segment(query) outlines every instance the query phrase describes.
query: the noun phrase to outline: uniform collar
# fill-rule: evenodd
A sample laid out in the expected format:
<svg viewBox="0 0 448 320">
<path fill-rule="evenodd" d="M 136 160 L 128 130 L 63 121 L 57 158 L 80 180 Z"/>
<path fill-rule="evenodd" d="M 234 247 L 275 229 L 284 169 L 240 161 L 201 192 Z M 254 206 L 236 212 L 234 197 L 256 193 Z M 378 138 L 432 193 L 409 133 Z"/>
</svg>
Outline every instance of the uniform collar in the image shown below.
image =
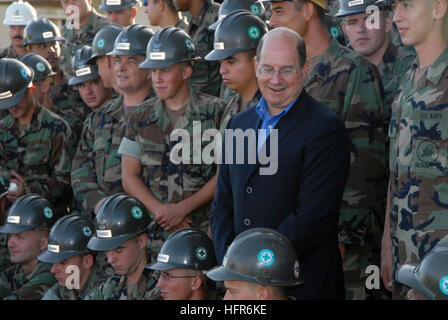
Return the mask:
<svg viewBox="0 0 448 320">
<path fill-rule="evenodd" d="M 438 84 L 441 78 L 448 66 L 448 45 L 441 54 L 429 67 L 426 74 L 426 78 L 430 81 L 436 85 Z"/>
</svg>

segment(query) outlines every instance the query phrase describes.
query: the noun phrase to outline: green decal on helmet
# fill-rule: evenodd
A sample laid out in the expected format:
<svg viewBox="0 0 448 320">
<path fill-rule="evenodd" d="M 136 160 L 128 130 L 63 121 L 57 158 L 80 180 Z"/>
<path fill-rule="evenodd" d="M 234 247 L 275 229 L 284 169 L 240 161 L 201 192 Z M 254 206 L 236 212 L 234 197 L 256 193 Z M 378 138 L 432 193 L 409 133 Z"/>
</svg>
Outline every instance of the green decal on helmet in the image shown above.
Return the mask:
<svg viewBox="0 0 448 320">
<path fill-rule="evenodd" d="M 97 43 L 97 48 L 99 49 L 103 49 L 106 43 L 105 39 L 104 38 L 100 38 Z"/>
<path fill-rule="evenodd" d="M 139 207 L 136 206 L 131 209 L 132 215 L 135 219 L 141 219 L 143 214 L 143 213 L 140 207 Z"/>
<path fill-rule="evenodd" d="M 198 247 L 197 249 L 196 247 L 195 253 L 196 251 L 196 256 L 199 260 L 203 261 L 207 259 L 208 255 L 207 250 L 203 247 Z"/>
<path fill-rule="evenodd" d="M 51 219 L 53 216 L 53 212 L 51 208 L 47 207 L 45 207 L 43 211 L 43 213 L 45 216 L 46 217 L 49 219 Z"/>
<path fill-rule="evenodd" d="M 330 30 L 330 35 L 334 38 L 339 38 L 341 34 L 340 33 L 339 29 L 335 26 L 331 26 L 329 32 Z"/>
<path fill-rule="evenodd" d="M 251 39 L 256 40 L 260 38 L 261 34 L 261 33 L 258 27 L 254 26 L 250 26 L 248 30 L 248 34 Z"/>
<path fill-rule="evenodd" d="M 190 50 L 194 50 L 195 48 L 193 42 L 189 39 L 185 39 L 185 43 L 186 47 Z"/>
<path fill-rule="evenodd" d="M 267 249 L 263 249 L 265 250 L 261 250 L 258 254 L 258 260 L 261 265 L 267 267 L 267 266 L 271 266 L 274 262 L 274 254 L 271 250 Z"/>
<path fill-rule="evenodd" d="M 84 226 L 82 229 L 83 234 L 87 237 L 91 237 L 92 235 L 92 231 L 90 227 L 88 226 Z"/>
<path fill-rule="evenodd" d="M 40 72 L 44 72 L 45 70 L 45 66 L 42 62 L 38 62 L 36 65 L 36 69 Z"/>
<path fill-rule="evenodd" d="M 252 4 L 250 7 L 250 11 L 255 14 L 258 15 L 260 14 L 260 10 L 259 8 L 256 4 Z"/>
</svg>

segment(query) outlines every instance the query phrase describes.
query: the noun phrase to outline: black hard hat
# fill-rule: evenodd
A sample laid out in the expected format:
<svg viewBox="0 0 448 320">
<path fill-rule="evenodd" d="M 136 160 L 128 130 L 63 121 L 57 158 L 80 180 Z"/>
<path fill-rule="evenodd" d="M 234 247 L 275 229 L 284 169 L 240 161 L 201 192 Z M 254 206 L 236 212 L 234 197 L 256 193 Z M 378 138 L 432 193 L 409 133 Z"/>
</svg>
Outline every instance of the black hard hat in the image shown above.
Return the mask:
<svg viewBox="0 0 448 320">
<path fill-rule="evenodd" d="M 160 271 L 175 269 L 181 268 L 179 269 L 209 270 L 217 265 L 216 257 L 214 251 L 212 240 L 203 232 L 197 229 L 189 228 L 179 230 L 171 234 L 164 243 L 157 257 L 157 262 L 147 265 L 146 268 Z"/>
<path fill-rule="evenodd" d="M 289 241 L 285 236 L 274 230 L 265 228 L 256 228 L 245 231 L 237 236 L 227 250 L 222 265 L 213 269 L 206 273 L 208 277 L 215 281 L 221 281 L 234 280 L 257 283 L 261 285 L 272 286 L 293 286 L 302 284 L 296 252 Z"/>
<path fill-rule="evenodd" d="M 264 3 L 258 0 L 225 0 L 221 5 L 219 11 L 218 21 L 207 27 L 212 30 L 216 30 L 217 26 L 222 20 L 225 17 L 234 11 L 239 10 L 245 10 L 249 11 L 253 13 L 259 17 L 264 21 L 266 20 L 266 9 Z"/>
<path fill-rule="evenodd" d="M 339 0 L 339 11 L 334 16 L 342 17 L 355 14 L 364 13 L 370 13 L 365 10 L 370 6 L 376 6 L 379 8 L 390 8 L 392 4 L 392 0 Z"/>
<path fill-rule="evenodd" d="M 61 35 L 61 32 L 58 26 L 48 19 L 46 18 L 36 18 L 27 24 L 24 30 L 24 45 L 35 44 L 47 42 L 60 41 L 64 41 L 64 39 Z"/>
<path fill-rule="evenodd" d="M 56 75 L 48 61 L 40 55 L 32 53 L 28 53 L 21 55 L 18 59 L 33 70 L 34 74 L 33 81 L 37 81 L 48 78 Z"/>
<path fill-rule="evenodd" d="M 416 262 L 402 265 L 398 268 L 396 275 L 396 280 L 399 282 L 416 290 L 431 300 L 448 300 L 448 242 L 439 242 L 431 251 L 426 254 L 420 263 Z"/>
<path fill-rule="evenodd" d="M 74 75 L 69 81 L 69 85 L 76 85 L 100 77 L 97 65 L 90 65 L 87 63 L 91 57 L 93 52 L 92 47 L 88 46 L 84 46 L 76 51 L 72 58 L 72 70 Z"/>
<path fill-rule="evenodd" d="M 110 52 L 106 54 L 109 55 L 128 56 L 135 55 L 146 55 L 146 50 L 148 43 L 154 34 L 150 28 L 138 24 L 134 24 L 123 29 L 118 36 L 114 44 L 114 49 Z"/>
<path fill-rule="evenodd" d="M 36 194 L 26 194 L 26 195 L 19 197 L 13 204 L 9 210 L 6 223 L 0 228 L 0 233 L 14 234 L 36 229 L 46 229 L 50 230 L 52 226 L 58 218 L 52 205 L 48 200 Z"/>
<path fill-rule="evenodd" d="M 88 60 L 88 64 L 95 64 L 98 57 L 105 55 L 110 52 L 114 49 L 114 44 L 116 39 L 120 33 L 124 29 L 122 26 L 115 24 L 109 24 L 98 31 L 93 40 L 92 46 L 93 50 L 92 57 Z"/>
<path fill-rule="evenodd" d="M 196 53 L 195 46 L 190 36 L 184 31 L 178 28 L 172 27 L 171 26 L 160 30 L 152 37 L 148 44 L 146 54 L 146 60 L 139 65 L 139 68 L 164 68 L 183 61 L 187 61 L 198 60 L 199 58 Z"/>
<path fill-rule="evenodd" d="M 256 49 L 260 40 L 268 30 L 267 25 L 257 16 L 246 10 L 236 10 L 222 19 L 215 32 L 214 39 L 214 49 L 204 58 L 207 60 L 223 60 L 239 52 Z"/>
<path fill-rule="evenodd" d="M 140 6 L 141 2 L 137 0 L 102 0 L 100 5 L 99 8 L 100 11 L 104 11 L 108 12 L 113 11 L 118 11 L 126 8 L 130 8 L 136 6 Z"/>
<path fill-rule="evenodd" d="M 0 61 L 0 110 L 5 110 L 15 106 L 20 103 L 26 91 L 32 84 L 34 74 L 33 70 L 28 67 L 22 62 L 16 59 L 2 58 Z"/>
<path fill-rule="evenodd" d="M 87 247 L 92 250 L 101 251 L 113 250 L 129 239 L 134 237 L 146 231 L 152 221 L 151 217 L 145 206 L 137 199 L 123 193 L 119 193 L 114 195 L 107 197 L 100 207 L 95 220 L 96 235 L 92 236 L 88 243 Z"/>
<path fill-rule="evenodd" d="M 76 255 L 79 255 L 91 252 L 91 251 L 87 249 L 87 244 L 94 231 L 94 227 L 89 217 L 74 214 L 70 214 L 59 219 L 53 226 L 49 234 L 47 250 L 42 253 L 38 256 L 38 260 L 48 263 L 60 262 Z"/>
</svg>

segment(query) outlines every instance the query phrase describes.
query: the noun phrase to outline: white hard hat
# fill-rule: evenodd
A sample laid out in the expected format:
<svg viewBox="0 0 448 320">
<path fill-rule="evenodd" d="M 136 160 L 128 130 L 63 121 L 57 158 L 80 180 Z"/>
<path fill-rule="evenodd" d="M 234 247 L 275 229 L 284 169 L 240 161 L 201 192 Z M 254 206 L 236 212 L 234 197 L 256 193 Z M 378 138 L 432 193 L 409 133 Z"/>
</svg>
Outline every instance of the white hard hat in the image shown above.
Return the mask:
<svg viewBox="0 0 448 320">
<path fill-rule="evenodd" d="M 21 25 L 25 26 L 29 22 L 37 17 L 37 13 L 35 9 L 32 5 L 27 2 L 23 2 L 22 0 L 17 0 L 19 1 L 14 2 L 7 8 L 3 22 L 4 25 Z"/>
</svg>

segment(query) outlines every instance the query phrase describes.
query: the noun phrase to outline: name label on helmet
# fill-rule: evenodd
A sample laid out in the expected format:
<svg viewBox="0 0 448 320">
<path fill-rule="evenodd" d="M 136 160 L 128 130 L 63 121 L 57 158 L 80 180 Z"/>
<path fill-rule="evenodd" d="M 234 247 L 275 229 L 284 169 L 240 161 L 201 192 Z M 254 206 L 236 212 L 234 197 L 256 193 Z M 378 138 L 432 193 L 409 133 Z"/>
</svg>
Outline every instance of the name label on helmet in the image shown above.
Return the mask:
<svg viewBox="0 0 448 320">
<path fill-rule="evenodd" d="M 6 91 L 8 92 L 0 93 L 0 100 L 8 99 L 9 98 L 13 96 L 12 92 L 10 91 Z"/>
<path fill-rule="evenodd" d="M 58 245 L 48 244 L 47 249 L 50 252 L 59 253 L 60 251 L 60 246 Z"/>
<path fill-rule="evenodd" d="M 53 37 L 53 32 L 51 31 L 46 32 L 42 33 L 43 38 L 45 39 Z"/>
<path fill-rule="evenodd" d="M 12 20 L 17 21 L 23 21 L 24 19 L 24 17 L 20 15 L 13 15 L 12 18 Z"/>
<path fill-rule="evenodd" d="M 150 59 L 153 60 L 165 60 L 166 58 L 166 53 L 164 52 L 151 52 L 150 55 Z"/>
<path fill-rule="evenodd" d="M 130 43 L 119 43 L 116 45 L 116 49 L 119 50 L 124 50 L 129 51 L 130 49 Z"/>
<path fill-rule="evenodd" d="M 102 238 L 112 238 L 112 231 L 110 230 L 98 230 L 96 231 L 97 237 Z"/>
<path fill-rule="evenodd" d="M 20 222 L 20 216 L 8 216 L 7 221 L 8 223 L 19 224 Z"/>
<path fill-rule="evenodd" d="M 107 0 L 106 3 L 106 5 L 111 5 L 111 6 L 115 5 L 119 5 L 121 4 L 121 0 Z"/>
<path fill-rule="evenodd" d="M 350 7 L 354 6 L 361 5 L 364 3 L 364 0 L 355 0 L 348 2 L 348 6 Z"/>
<path fill-rule="evenodd" d="M 220 50 L 224 50 L 225 47 L 223 42 L 215 42 L 214 45 L 214 49 Z"/>
<path fill-rule="evenodd" d="M 90 67 L 86 67 L 84 68 L 83 68 L 76 70 L 76 77 L 80 77 L 86 75 L 91 74 L 91 69 Z"/>
<path fill-rule="evenodd" d="M 169 255 L 164 254 L 160 254 L 160 252 L 157 257 L 157 261 L 164 263 L 167 263 L 169 260 Z"/>
</svg>

